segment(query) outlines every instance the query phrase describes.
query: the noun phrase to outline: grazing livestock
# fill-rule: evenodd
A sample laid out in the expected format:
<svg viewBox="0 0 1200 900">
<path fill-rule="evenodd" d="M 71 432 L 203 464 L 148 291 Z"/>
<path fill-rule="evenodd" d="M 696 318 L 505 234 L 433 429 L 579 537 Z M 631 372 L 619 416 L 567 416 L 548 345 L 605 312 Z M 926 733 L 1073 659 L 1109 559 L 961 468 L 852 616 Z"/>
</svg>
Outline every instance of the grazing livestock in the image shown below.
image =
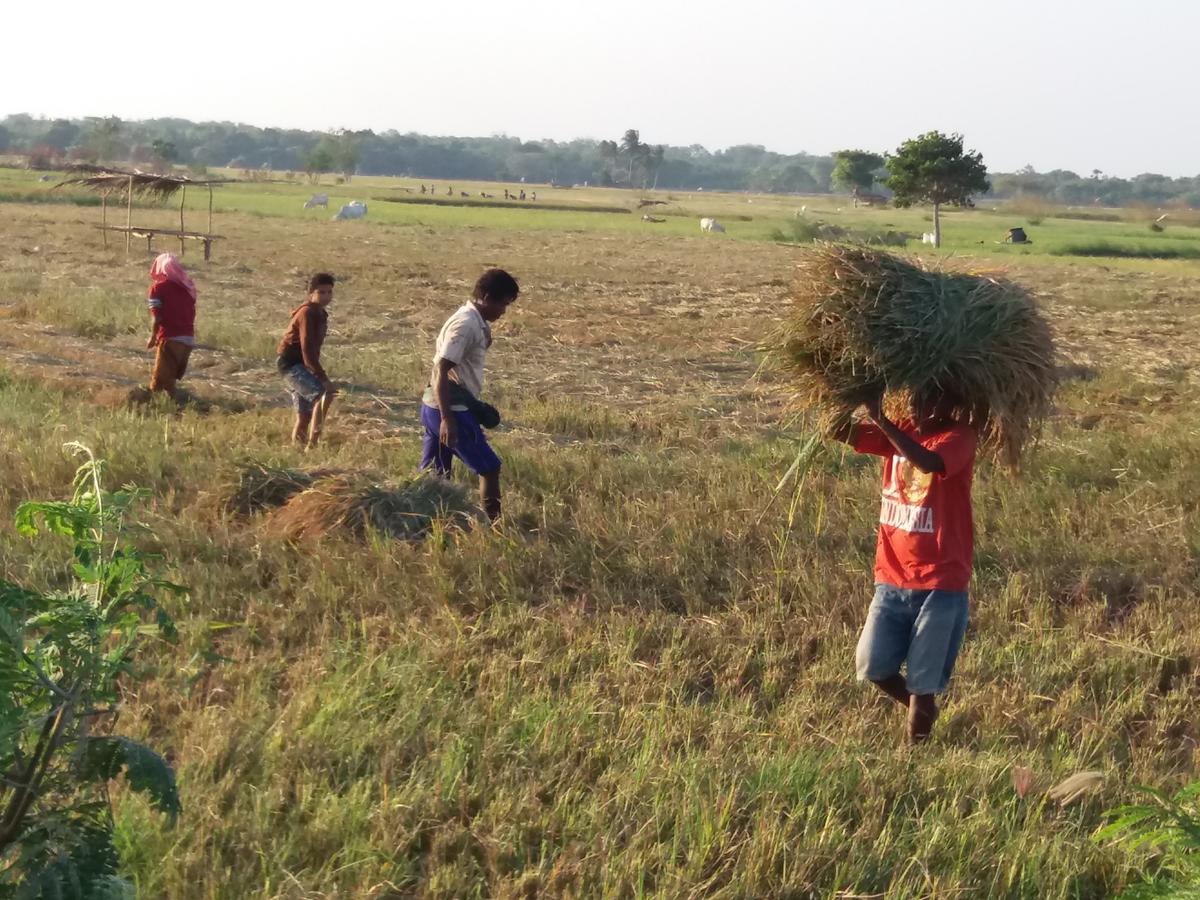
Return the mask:
<svg viewBox="0 0 1200 900">
<path fill-rule="evenodd" d="M 641 217 L 643 222 L 658 223 L 662 223 L 667 220 L 664 218 L 652 216 L 652 215 L 645 214 Z"/>
<path fill-rule="evenodd" d="M 367 217 L 367 205 L 362 201 L 352 201 L 351 203 L 343 205 L 332 220 L 339 220 L 358 219 Z"/>
<path fill-rule="evenodd" d="M 718 233 L 724 233 L 725 229 L 723 225 L 713 218 L 703 218 L 699 221 L 702 232 L 709 233 L 717 232 Z"/>
<path fill-rule="evenodd" d="M 312 209 L 317 207 L 328 208 L 328 194 L 313 194 L 309 200 L 305 201 L 303 209 Z"/>
</svg>

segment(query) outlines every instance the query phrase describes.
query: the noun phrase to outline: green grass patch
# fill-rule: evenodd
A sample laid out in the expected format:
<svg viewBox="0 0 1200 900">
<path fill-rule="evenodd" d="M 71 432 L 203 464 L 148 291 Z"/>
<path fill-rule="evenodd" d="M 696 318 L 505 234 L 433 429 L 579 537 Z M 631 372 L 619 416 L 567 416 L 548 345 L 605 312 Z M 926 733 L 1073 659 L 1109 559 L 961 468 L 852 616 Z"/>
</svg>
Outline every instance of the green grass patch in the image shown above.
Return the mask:
<svg viewBox="0 0 1200 900">
<path fill-rule="evenodd" d="M 1097 257 L 1170 260 L 1175 259 L 1200 259 L 1200 244 L 1188 246 L 1177 243 L 1173 246 L 1123 243 L 1101 240 L 1082 243 L 1069 243 L 1053 249 L 1051 253 L 1057 256 Z"/>
</svg>

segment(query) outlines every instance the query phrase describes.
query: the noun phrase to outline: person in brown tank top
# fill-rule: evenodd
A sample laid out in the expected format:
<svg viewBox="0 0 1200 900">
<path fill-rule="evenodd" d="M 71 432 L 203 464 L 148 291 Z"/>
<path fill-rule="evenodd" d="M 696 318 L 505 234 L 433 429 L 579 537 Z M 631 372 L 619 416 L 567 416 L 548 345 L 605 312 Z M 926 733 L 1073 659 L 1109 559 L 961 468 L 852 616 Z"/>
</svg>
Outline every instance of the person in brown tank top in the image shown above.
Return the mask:
<svg viewBox="0 0 1200 900">
<path fill-rule="evenodd" d="M 333 299 L 334 277 L 328 273 L 319 273 L 310 278 L 308 298 L 292 312 L 288 327 L 277 348 L 277 366 L 292 400 L 296 415 L 292 440 L 308 449 L 315 447 L 337 391 L 321 365 L 320 356 L 328 326 L 327 308 Z"/>
</svg>

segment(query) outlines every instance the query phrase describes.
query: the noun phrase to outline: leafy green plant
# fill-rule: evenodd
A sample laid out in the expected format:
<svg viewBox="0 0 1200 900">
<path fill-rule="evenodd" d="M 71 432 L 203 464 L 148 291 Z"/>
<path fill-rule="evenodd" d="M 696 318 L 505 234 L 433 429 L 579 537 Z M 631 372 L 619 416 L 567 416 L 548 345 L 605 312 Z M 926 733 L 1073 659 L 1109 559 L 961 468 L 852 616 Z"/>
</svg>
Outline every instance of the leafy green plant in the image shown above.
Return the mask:
<svg viewBox="0 0 1200 900">
<path fill-rule="evenodd" d="M 1097 840 L 1112 840 L 1133 852 L 1155 847 L 1161 852 L 1163 870 L 1173 873 L 1173 877 L 1145 881 L 1128 889 L 1120 896 L 1126 900 L 1141 900 L 1145 898 L 1200 898 L 1200 782 L 1195 782 L 1172 796 L 1153 788 L 1143 787 L 1138 790 L 1146 796 L 1148 802 L 1117 807 L 1108 814 L 1114 820 L 1096 833 Z"/>
<path fill-rule="evenodd" d="M 104 464 L 82 445 L 73 443 L 66 448 L 87 459 L 75 474 L 73 497 L 67 502 L 24 502 L 15 513 L 16 530 L 25 537 L 60 536 L 72 542 L 72 564 L 63 589 L 41 592 L 0 579 L 0 844 L 0 897 L 122 897 L 132 893 L 129 884 L 117 876 L 118 858 L 112 839 L 113 823 L 107 784 L 123 773 L 130 788 L 145 794 L 154 807 L 174 819 L 181 809 L 173 770 L 158 753 L 138 742 L 114 733 L 123 679 L 133 676 L 132 663 L 137 649 L 151 635 L 175 640 L 175 627 L 155 598 L 164 592 L 182 593 L 184 588 L 151 575 L 151 557 L 131 545 L 131 509 L 146 493 L 130 486 L 111 493 L 102 487 Z"/>
</svg>

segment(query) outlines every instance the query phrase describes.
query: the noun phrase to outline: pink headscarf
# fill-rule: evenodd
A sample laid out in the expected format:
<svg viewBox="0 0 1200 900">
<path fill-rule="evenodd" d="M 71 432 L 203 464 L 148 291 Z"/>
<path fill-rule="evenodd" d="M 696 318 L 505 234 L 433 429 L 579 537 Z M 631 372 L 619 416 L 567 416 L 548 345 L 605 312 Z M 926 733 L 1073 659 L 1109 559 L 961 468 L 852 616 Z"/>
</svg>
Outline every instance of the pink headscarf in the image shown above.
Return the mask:
<svg viewBox="0 0 1200 900">
<path fill-rule="evenodd" d="M 168 281 L 174 282 L 184 288 L 191 296 L 194 302 L 197 295 L 196 287 L 179 261 L 173 254 L 165 252 L 159 254 L 153 262 L 149 273 L 155 285 Z"/>
</svg>

